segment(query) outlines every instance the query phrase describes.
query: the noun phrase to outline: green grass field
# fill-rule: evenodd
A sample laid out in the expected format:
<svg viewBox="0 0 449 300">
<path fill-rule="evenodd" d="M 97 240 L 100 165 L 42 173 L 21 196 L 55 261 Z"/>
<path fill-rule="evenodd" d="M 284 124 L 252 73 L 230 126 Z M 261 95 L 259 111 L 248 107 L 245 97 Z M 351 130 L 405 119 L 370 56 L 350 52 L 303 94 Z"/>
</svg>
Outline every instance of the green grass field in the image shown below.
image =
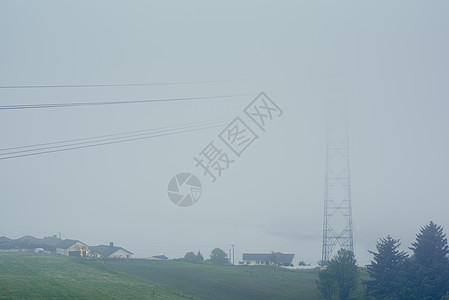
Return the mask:
<svg viewBox="0 0 449 300">
<path fill-rule="evenodd" d="M 0 299 L 153 299 L 154 292 L 154 299 L 193 299 L 182 295 L 167 287 L 162 287 L 123 273 L 108 269 L 92 261 L 64 256 L 52 255 L 42 255 L 22 253 L 0 253 Z"/>
<path fill-rule="evenodd" d="M 113 260 L 101 262 L 106 266 L 149 281 L 169 286 L 186 294 L 202 299 L 297 299 L 319 299 L 315 285 L 315 280 L 317 276 L 317 270 L 288 270 L 281 268 L 269 266 L 220 266 L 201 264 L 197 264 L 175 261 L 158 261 L 136 260 L 128 261 Z"/>
<path fill-rule="evenodd" d="M 312 299 L 321 299 L 316 287 L 315 281 L 318 277 L 318 269 L 302 270 L 290 270 L 278 267 L 268 266 L 219 266 L 204 264 L 195 264 L 178 261 L 159 261 L 137 260 L 126 261 L 122 260 L 107 260 L 100 263 L 108 267 L 142 279 L 168 286 L 185 294 L 201 299 L 218 299 L 222 300 L 233 299 Z M 354 293 L 353 299 L 364 299 L 362 290 L 360 286 Z M 360 277 L 366 279 L 367 275 L 365 269 L 360 269 Z"/>
<path fill-rule="evenodd" d="M 123 260 L 95 260 L 53 255 L 43 255 L 19 253 L 0 253 L 0 299 L 203 299 L 207 300 L 236 299 L 321 299 L 315 286 L 318 270 L 290 270 L 269 266 L 219 266 L 204 264 L 195 264 L 178 261 L 152 261 L 139 259 Z M 363 292 L 359 288 L 354 299 L 362 299 Z"/>
</svg>

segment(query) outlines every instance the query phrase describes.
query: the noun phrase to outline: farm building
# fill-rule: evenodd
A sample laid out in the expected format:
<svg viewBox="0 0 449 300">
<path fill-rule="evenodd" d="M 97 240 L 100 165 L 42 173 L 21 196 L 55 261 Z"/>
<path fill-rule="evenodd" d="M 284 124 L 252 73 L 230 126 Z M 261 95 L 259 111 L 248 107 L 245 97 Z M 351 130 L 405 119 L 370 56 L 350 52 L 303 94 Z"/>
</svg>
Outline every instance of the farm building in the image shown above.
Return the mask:
<svg viewBox="0 0 449 300">
<path fill-rule="evenodd" d="M 288 266 L 292 263 L 294 256 L 294 254 L 285 254 L 278 252 L 275 252 L 271 253 L 267 253 L 269 254 L 261 253 L 244 253 L 243 256 L 243 262 L 248 264 L 252 264 L 265 265 L 275 264 L 283 266 Z"/>
<path fill-rule="evenodd" d="M 113 242 L 112 242 L 108 245 L 104 245 L 94 246 L 90 247 L 91 251 L 92 251 L 94 256 L 96 257 L 103 258 L 132 258 L 130 257 L 134 254 L 133 253 L 123 248 L 114 246 Z"/>
</svg>

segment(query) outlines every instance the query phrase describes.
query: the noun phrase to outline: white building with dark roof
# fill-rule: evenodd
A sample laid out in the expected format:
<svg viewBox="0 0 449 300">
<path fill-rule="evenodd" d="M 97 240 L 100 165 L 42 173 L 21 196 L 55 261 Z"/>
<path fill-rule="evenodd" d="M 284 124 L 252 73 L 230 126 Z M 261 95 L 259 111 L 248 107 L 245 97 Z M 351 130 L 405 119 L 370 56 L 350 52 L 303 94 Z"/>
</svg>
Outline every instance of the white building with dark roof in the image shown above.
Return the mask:
<svg viewBox="0 0 449 300">
<path fill-rule="evenodd" d="M 108 245 L 104 245 L 94 246 L 90 247 L 91 251 L 92 251 L 94 256 L 96 257 L 103 258 L 130 258 L 134 254 L 133 253 L 121 247 L 114 246 L 113 242 L 112 242 Z"/>
<path fill-rule="evenodd" d="M 294 257 L 294 254 L 284 254 L 279 252 L 276 252 L 272 253 L 267 253 L 269 254 L 261 253 L 244 253 L 243 256 L 243 261 L 248 264 L 268 265 L 273 264 L 274 264 L 273 259 L 274 257 L 276 260 L 276 264 L 283 266 L 287 266 L 291 265 Z"/>
</svg>

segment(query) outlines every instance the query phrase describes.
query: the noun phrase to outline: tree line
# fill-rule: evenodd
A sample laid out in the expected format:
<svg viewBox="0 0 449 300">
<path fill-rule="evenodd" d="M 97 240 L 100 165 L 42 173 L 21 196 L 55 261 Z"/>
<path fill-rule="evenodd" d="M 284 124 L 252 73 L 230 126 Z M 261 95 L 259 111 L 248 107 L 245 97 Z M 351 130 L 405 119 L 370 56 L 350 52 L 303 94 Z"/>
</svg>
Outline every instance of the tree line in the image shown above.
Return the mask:
<svg viewBox="0 0 449 300">
<path fill-rule="evenodd" d="M 432 222 L 420 228 L 420 232 L 416 236 L 416 241 L 408 248 L 412 251 L 411 255 L 399 250 L 400 240 L 388 236 L 379 240 L 376 245 L 376 251 L 368 251 L 374 256 L 367 268 L 369 278 L 362 282 L 366 295 L 366 299 L 401 300 L 449 300 L 449 261 L 448 257 L 449 251 L 446 236 L 443 232 L 443 228 Z M 317 286 L 318 290 L 324 299 L 329 300 L 336 298 L 341 300 L 348 299 L 359 283 L 359 274 L 354 253 L 348 250 L 340 249 L 335 257 L 327 263 L 326 267 L 321 270 L 318 275 Z"/>
<path fill-rule="evenodd" d="M 205 260 L 204 257 L 200 251 L 196 254 L 193 252 L 187 252 L 182 260 L 192 263 L 210 263 L 220 265 L 228 264 L 230 263 L 228 258 L 226 252 L 219 248 L 214 248 L 211 253 L 210 258 L 211 259 Z"/>
</svg>

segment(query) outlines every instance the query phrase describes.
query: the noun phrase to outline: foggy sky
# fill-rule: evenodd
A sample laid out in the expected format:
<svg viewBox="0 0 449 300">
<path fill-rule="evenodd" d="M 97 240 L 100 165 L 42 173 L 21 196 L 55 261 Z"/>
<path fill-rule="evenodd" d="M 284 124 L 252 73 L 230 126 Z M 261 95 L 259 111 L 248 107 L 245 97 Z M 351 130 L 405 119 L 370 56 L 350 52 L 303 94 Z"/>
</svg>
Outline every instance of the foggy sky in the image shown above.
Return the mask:
<svg viewBox="0 0 449 300">
<path fill-rule="evenodd" d="M 61 233 L 63 238 L 78 239 L 90 245 L 105 244 L 112 241 L 142 257 L 165 253 L 170 258 L 183 256 L 188 251 L 201 251 L 207 257 L 215 246 L 228 251 L 230 243 L 235 245 L 237 263 L 243 252 L 277 251 L 296 254 L 294 259 L 314 263 L 321 259 L 325 160 L 325 101 L 343 99 L 348 102 L 350 159 L 355 252 L 360 265 L 368 263 L 377 240 L 389 234 L 401 240 L 406 251 L 421 226 L 432 220 L 448 231 L 449 169 L 448 114 L 449 36 L 448 3 L 444 1 L 235 1 L 138 1 L 0 1 L 0 85 L 47 85 L 145 83 L 226 80 L 221 82 L 157 86 L 79 88 L 0 89 L 0 105 L 132 100 L 246 94 L 251 95 L 232 98 L 177 102 L 23 110 L 0 110 L 0 148 L 4 148 L 140 130 L 238 116 L 260 91 L 264 91 L 285 111 L 214 184 L 200 176 L 204 189 L 200 202 L 189 208 L 178 208 L 169 201 L 166 191 L 169 179 L 179 172 L 200 172 L 193 159 L 224 127 L 131 142 L 0 161 L 0 234 L 15 238 L 28 234 L 40 237 Z"/>
</svg>

